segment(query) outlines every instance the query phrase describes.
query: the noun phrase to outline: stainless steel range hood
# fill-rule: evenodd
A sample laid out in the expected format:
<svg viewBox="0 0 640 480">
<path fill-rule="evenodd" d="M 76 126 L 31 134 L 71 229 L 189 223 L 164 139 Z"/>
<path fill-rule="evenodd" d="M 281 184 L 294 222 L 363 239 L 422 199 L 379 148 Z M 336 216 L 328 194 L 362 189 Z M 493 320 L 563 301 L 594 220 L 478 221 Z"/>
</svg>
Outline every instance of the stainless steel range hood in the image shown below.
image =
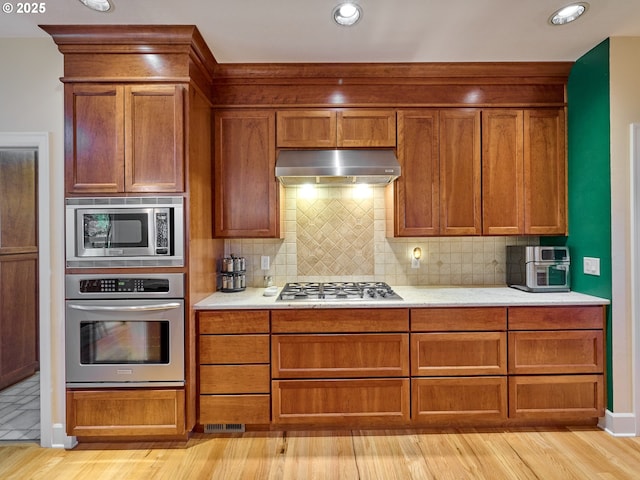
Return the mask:
<svg viewBox="0 0 640 480">
<path fill-rule="evenodd" d="M 393 149 L 357 150 L 281 150 L 277 159 L 275 170 L 275 175 L 284 186 L 293 186 L 307 184 L 311 184 L 327 186 L 338 186 L 359 184 L 380 185 L 387 185 L 396 179 L 401 173 L 400 165 Z"/>
</svg>

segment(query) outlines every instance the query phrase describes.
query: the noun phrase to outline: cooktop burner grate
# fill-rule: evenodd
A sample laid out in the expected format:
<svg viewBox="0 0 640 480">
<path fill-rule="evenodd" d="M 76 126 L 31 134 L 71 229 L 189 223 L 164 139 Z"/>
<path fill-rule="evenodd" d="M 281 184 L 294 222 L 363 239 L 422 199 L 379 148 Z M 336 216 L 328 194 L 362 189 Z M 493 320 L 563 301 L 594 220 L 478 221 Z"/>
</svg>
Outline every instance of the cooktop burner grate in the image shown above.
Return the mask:
<svg viewBox="0 0 640 480">
<path fill-rule="evenodd" d="M 313 301 L 366 300 L 403 300 L 388 284 L 381 282 L 347 282 L 337 281 L 335 282 L 297 282 L 287 283 L 283 288 L 278 296 L 278 300 L 294 301 L 315 300 Z"/>
</svg>

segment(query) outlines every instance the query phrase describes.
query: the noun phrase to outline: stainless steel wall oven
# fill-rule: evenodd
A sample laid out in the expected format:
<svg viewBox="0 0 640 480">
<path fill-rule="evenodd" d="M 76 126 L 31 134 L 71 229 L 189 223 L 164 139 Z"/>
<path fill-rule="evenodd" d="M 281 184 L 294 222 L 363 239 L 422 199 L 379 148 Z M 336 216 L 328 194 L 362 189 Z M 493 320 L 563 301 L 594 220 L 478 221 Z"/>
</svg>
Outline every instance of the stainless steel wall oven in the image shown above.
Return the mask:
<svg viewBox="0 0 640 480">
<path fill-rule="evenodd" d="M 66 320 L 65 329 L 66 351 L 66 382 L 68 387 L 93 387 L 183 386 L 185 377 L 184 366 L 184 274 L 100 274 L 92 275 L 72 274 L 66 276 Z"/>
</svg>

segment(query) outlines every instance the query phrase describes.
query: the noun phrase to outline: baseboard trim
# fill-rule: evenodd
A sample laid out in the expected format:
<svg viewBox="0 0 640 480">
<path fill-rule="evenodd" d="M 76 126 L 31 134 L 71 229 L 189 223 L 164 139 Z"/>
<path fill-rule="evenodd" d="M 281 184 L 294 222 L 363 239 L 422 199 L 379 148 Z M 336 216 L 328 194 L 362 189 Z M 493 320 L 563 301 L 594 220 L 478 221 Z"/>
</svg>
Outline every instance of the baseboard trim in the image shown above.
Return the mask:
<svg viewBox="0 0 640 480">
<path fill-rule="evenodd" d="M 77 443 L 76 437 L 66 435 L 65 425 L 61 424 L 52 424 L 52 445 L 43 445 L 44 447 L 57 448 L 71 449 L 75 447 Z"/>
<path fill-rule="evenodd" d="M 601 428 L 613 436 L 620 437 L 633 437 L 638 436 L 638 432 L 636 430 L 636 416 L 632 413 L 616 413 L 606 410 L 605 417 L 601 418 L 598 425 Z"/>
</svg>

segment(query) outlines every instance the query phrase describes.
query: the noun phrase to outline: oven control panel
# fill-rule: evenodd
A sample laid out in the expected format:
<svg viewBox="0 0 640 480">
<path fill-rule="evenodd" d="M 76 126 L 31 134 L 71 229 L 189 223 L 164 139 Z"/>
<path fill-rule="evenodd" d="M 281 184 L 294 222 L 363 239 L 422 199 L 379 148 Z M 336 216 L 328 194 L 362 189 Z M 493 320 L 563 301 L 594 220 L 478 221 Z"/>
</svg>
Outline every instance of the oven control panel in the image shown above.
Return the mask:
<svg viewBox="0 0 640 480">
<path fill-rule="evenodd" d="M 85 279 L 80 281 L 79 289 L 80 293 L 135 293 L 139 292 L 158 293 L 164 293 L 169 292 L 169 279 L 153 278 L 93 278 L 91 279 Z"/>
</svg>

